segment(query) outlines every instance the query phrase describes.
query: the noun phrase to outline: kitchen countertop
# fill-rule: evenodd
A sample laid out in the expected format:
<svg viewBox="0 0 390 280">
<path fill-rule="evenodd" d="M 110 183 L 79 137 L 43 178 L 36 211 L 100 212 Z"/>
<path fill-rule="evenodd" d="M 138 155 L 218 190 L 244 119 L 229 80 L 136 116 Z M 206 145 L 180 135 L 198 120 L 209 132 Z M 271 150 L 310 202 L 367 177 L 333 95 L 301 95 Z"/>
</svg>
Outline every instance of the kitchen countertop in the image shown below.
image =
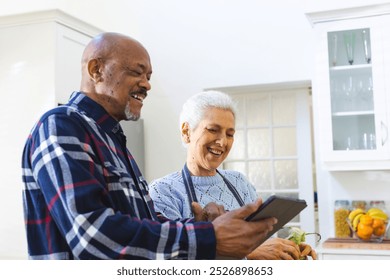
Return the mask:
<svg viewBox="0 0 390 280">
<path fill-rule="evenodd" d="M 316 251 L 320 259 L 327 260 L 350 260 L 357 259 L 355 260 L 364 259 L 383 259 L 390 260 L 390 239 L 386 239 L 381 242 L 383 243 L 369 242 L 363 242 L 356 239 L 350 238 L 346 239 L 334 238 L 329 238 L 320 245 L 321 246 L 316 247 Z"/>
<path fill-rule="evenodd" d="M 358 249 L 379 250 L 390 250 L 390 239 L 385 239 L 381 242 L 364 242 L 354 238 L 330 238 L 328 239 L 322 243 L 322 248 L 341 249 Z"/>
</svg>

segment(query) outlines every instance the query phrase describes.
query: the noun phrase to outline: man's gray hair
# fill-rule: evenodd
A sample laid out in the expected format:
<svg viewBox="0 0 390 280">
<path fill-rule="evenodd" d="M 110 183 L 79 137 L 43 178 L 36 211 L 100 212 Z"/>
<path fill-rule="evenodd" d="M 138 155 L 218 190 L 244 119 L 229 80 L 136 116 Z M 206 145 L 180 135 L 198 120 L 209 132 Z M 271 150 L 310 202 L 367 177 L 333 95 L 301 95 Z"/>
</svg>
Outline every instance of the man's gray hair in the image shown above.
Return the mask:
<svg viewBox="0 0 390 280">
<path fill-rule="evenodd" d="M 213 90 L 209 90 L 196 94 L 191 97 L 184 103 L 180 116 L 180 129 L 182 124 L 186 122 L 188 123 L 191 130 L 195 129 L 203 118 L 207 109 L 212 108 L 216 108 L 228 110 L 232 112 L 235 118 L 236 114 L 236 108 L 235 104 L 230 96 L 222 92 Z"/>
</svg>

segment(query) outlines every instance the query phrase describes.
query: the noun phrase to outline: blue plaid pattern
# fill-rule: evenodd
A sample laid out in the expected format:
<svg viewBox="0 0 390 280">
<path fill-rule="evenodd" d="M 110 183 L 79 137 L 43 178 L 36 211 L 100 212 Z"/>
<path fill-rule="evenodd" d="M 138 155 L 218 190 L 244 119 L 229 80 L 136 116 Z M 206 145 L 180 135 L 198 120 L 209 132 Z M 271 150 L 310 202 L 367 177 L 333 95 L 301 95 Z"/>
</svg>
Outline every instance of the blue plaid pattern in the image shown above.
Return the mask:
<svg viewBox="0 0 390 280">
<path fill-rule="evenodd" d="M 172 221 L 156 216 L 153 205 L 148 193 L 148 186 L 130 153 L 126 148 L 126 139 L 120 126 L 101 106 L 80 92 L 74 92 L 67 105 L 57 107 L 44 114 L 31 131 L 24 149 L 22 162 L 24 187 L 23 192 L 24 211 L 29 255 L 31 259 L 215 259 L 216 241 L 212 223 L 193 223 L 192 220 Z"/>
</svg>

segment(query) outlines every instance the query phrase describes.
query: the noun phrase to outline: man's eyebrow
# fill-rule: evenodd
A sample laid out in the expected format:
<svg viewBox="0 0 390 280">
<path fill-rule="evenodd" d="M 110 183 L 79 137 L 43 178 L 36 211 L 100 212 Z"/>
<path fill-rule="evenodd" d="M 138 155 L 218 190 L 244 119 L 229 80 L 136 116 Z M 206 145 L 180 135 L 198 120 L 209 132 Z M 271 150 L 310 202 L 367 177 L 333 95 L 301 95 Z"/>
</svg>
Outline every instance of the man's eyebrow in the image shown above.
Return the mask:
<svg viewBox="0 0 390 280">
<path fill-rule="evenodd" d="M 134 65 L 124 65 L 125 68 L 129 70 L 131 70 L 137 68 L 137 67 L 142 69 L 144 72 L 147 68 L 147 66 L 145 66 L 145 65 L 141 63 L 137 63 L 137 64 L 133 66 Z"/>
<path fill-rule="evenodd" d="M 138 68 L 141 68 L 143 71 L 143 67 L 140 65 L 132 66 L 134 65 L 129 65 L 125 64 L 127 65 L 122 65 L 122 66 L 125 70 L 130 72 L 137 71 Z"/>
<path fill-rule="evenodd" d="M 138 66 L 144 70 L 145 72 L 147 68 L 147 66 L 141 63 L 138 63 Z M 152 73 L 151 69 L 149 73 Z"/>
</svg>

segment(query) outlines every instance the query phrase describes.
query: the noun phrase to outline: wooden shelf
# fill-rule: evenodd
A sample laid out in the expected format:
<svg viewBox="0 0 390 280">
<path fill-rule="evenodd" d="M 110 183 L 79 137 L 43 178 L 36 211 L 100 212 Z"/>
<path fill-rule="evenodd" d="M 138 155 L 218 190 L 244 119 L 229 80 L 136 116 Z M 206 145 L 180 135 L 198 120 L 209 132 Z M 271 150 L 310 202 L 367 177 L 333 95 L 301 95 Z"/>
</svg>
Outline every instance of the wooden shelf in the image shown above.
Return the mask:
<svg viewBox="0 0 390 280">
<path fill-rule="evenodd" d="M 323 242 L 322 247 L 322 248 L 343 249 L 358 249 L 379 250 L 390 250 L 390 239 L 385 239 L 381 242 L 364 242 L 354 238 L 330 238 Z"/>
</svg>

